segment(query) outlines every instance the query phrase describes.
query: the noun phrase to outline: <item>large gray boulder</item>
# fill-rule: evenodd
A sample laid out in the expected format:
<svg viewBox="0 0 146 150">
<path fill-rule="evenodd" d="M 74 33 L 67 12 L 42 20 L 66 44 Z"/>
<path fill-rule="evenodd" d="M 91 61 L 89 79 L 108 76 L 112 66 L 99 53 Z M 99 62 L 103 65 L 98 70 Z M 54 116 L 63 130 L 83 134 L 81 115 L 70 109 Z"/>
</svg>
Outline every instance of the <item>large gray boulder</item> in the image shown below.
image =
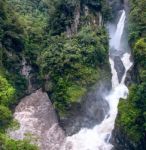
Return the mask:
<svg viewBox="0 0 146 150">
<path fill-rule="evenodd" d="M 9 131 L 9 135 L 14 139 L 18 139 L 20 140 L 26 138 L 30 138 L 32 143 L 33 143 L 37 144 L 40 148 L 42 150 L 59 150 L 60 146 L 63 142 L 65 137 L 64 133 L 60 126 L 59 126 L 56 114 L 50 100 L 49 99 L 47 93 L 42 92 L 42 90 L 40 89 L 28 96 L 24 97 L 16 108 L 14 115 L 14 117 L 20 124 L 20 128 L 17 130 L 13 131 Z"/>
</svg>

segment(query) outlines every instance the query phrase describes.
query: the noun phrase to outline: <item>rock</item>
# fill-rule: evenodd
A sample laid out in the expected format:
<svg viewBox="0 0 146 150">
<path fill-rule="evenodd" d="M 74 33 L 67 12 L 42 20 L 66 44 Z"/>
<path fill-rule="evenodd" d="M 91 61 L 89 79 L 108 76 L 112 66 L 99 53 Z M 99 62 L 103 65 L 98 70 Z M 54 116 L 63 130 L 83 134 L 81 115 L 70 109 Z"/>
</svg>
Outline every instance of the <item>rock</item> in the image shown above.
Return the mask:
<svg viewBox="0 0 146 150">
<path fill-rule="evenodd" d="M 98 124 L 102 121 L 109 110 L 109 106 L 106 100 L 105 101 L 105 96 L 109 91 L 111 87 L 111 85 L 109 81 L 99 81 L 94 87 L 89 90 L 83 98 L 80 104 L 73 105 L 73 106 L 70 111 L 71 115 L 63 120 L 62 118 L 60 121 L 61 125 L 65 131 L 66 135 L 68 135 L 70 136 L 76 133 L 82 129 L 80 128 L 88 128 L 92 129 L 94 126 Z"/>
<path fill-rule="evenodd" d="M 140 141 L 140 142 L 141 143 L 137 142 L 136 143 L 131 140 L 130 139 L 127 135 L 128 134 L 124 133 L 122 127 L 116 125 L 114 131 L 113 129 L 112 137 L 110 141 L 114 146 L 112 150 L 144 150 L 146 149 L 145 140 L 145 139 Z"/>
<path fill-rule="evenodd" d="M 69 38 L 73 35 L 77 33 L 79 24 L 80 22 L 80 14 L 81 16 L 80 12 L 81 13 L 80 3 L 78 3 L 75 9 L 74 14 L 74 19 L 72 25 L 71 23 L 71 27 L 67 26 L 66 29 L 67 37 Z"/>
<path fill-rule="evenodd" d="M 114 62 L 115 66 L 114 66 L 116 70 L 118 76 L 119 82 L 120 83 L 125 72 L 125 68 L 121 59 L 119 56 L 115 56 L 114 58 Z"/>
<path fill-rule="evenodd" d="M 64 132 L 61 128 L 58 123 L 58 120 L 55 112 L 50 100 L 49 99 L 47 93 L 43 93 L 41 89 L 36 91 L 30 95 L 23 98 L 15 110 L 14 117 L 20 123 L 20 127 L 18 130 L 12 131 L 8 131 L 9 135 L 14 139 L 19 139 L 21 140 L 25 138 L 25 137 L 30 138 L 31 138 L 31 142 L 36 144 L 39 146 L 41 150 L 59 150 L 60 146 L 63 142 L 65 137 Z"/>
<path fill-rule="evenodd" d="M 127 135 L 125 135 L 123 131 L 122 132 L 122 128 L 121 130 L 120 128 L 116 126 L 114 130 L 113 131 L 112 135 L 111 142 L 114 146 L 115 147 L 111 150 L 137 150 L 135 143 L 133 143 L 128 139 Z M 140 146 L 139 149 L 139 150 L 143 150 Z"/>
</svg>

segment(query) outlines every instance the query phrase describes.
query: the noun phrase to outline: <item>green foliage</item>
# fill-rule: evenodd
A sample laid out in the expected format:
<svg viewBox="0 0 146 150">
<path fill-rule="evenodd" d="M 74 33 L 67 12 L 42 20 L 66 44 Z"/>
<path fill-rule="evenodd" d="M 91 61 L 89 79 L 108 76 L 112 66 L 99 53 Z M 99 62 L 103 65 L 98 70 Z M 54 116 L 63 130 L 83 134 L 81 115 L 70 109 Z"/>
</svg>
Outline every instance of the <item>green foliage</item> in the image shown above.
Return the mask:
<svg viewBox="0 0 146 150">
<path fill-rule="evenodd" d="M 9 106 L 11 104 L 14 97 L 15 89 L 10 85 L 6 79 L 1 76 L 0 77 L 0 104 L 2 105 Z"/>
<path fill-rule="evenodd" d="M 79 9 L 78 11 L 79 11 L 81 15 L 84 14 L 84 10 L 83 12 L 84 6 L 88 6 L 89 10 L 90 8 L 95 15 L 95 12 L 100 11 L 102 14 L 105 21 L 107 21 L 111 19 L 112 15 L 111 7 L 110 7 L 108 2 L 105 0 L 60 0 L 58 1 L 54 0 L 50 1 L 52 2 L 48 1 L 47 0 L 48 7 L 50 11 L 49 12 L 48 27 L 46 27 L 50 30 L 46 30 L 52 35 L 60 35 L 61 33 L 66 31 L 66 27 L 69 26 L 69 28 L 72 24 L 75 16 L 74 16 L 77 9 Z M 78 7 L 80 4 L 81 9 Z M 84 22 L 85 24 L 85 21 Z"/>
<path fill-rule="evenodd" d="M 15 89 L 10 85 L 6 79 L 7 78 L 3 78 L 1 75 L 0 77 L 0 128 L 3 129 L 5 128 L 11 123 L 12 119 L 12 114 L 8 107 L 14 103 L 15 97 L 14 98 L 15 94 Z"/>
<path fill-rule="evenodd" d="M 101 0 L 81 0 L 82 3 L 88 5 L 88 6 L 96 9 L 100 9 L 101 7 Z"/>
<path fill-rule="evenodd" d="M 0 128 L 3 129 L 1 128 L 6 128 L 9 123 L 11 122 L 12 118 L 12 114 L 10 110 L 6 107 L 2 105 L 0 105 Z"/>
<path fill-rule="evenodd" d="M 12 131 L 18 130 L 20 128 L 20 124 L 19 123 L 17 119 L 16 121 L 13 117 L 13 121 L 12 119 L 9 125 L 8 124 L 8 129 L 10 129 Z"/>
<path fill-rule="evenodd" d="M 17 141 L 13 140 L 6 136 L 2 134 L 0 134 L 0 149 L 3 150 L 37 150 L 39 149 L 35 146 L 29 143 L 30 142 L 26 140 L 22 141 Z"/>
<path fill-rule="evenodd" d="M 54 103 L 53 103 L 55 107 L 58 111 L 59 115 L 61 116 L 65 115 L 67 110 L 68 110 L 70 103 L 68 99 L 69 99 L 69 95 L 67 93 L 67 89 L 69 85 L 68 84 L 67 80 L 64 78 L 56 76 L 56 80 L 54 81 L 53 90 L 52 94 L 50 95 L 52 100 L 54 100 Z"/>
<path fill-rule="evenodd" d="M 95 29 L 89 26 L 86 26 L 81 29 L 79 33 L 70 39 L 66 38 L 64 35 L 51 37 L 49 40 L 49 44 L 48 48 L 41 52 L 40 56 L 38 59 L 38 65 L 40 65 L 41 72 L 42 76 L 49 76 L 53 84 L 53 88 L 51 92 L 51 97 L 55 102 L 55 106 L 60 110 L 64 111 L 68 109 L 72 101 L 75 101 L 75 93 L 77 94 L 76 96 L 78 97 L 83 95 L 86 88 L 94 83 L 99 79 L 100 73 L 98 67 L 106 63 L 107 52 L 108 46 L 106 33 L 104 29 Z M 78 87 L 75 91 L 74 87 Z"/>
<path fill-rule="evenodd" d="M 1 0 L 0 3 L 0 17 L 1 19 L 5 18 L 5 0 Z"/>
<path fill-rule="evenodd" d="M 74 13 L 73 15 L 75 8 L 75 6 L 78 5 L 79 2 L 76 0 L 73 1 L 69 0 L 62 0 L 58 1 L 54 0 L 52 2 L 53 7 L 54 6 L 51 12 L 50 11 L 50 15 L 48 21 L 48 27 L 50 31 L 51 36 L 52 35 L 56 35 L 61 33 L 65 31 L 66 30 L 66 26 L 70 26 L 73 20 L 73 17 Z"/>
<path fill-rule="evenodd" d="M 86 90 L 86 89 L 78 85 L 73 85 L 70 87 L 68 87 L 67 92 L 70 98 L 71 103 L 72 102 L 76 102 L 79 101 L 80 103 L 80 98 L 85 94 Z"/>
<path fill-rule="evenodd" d="M 13 86 L 16 90 L 16 95 L 20 95 L 20 93 L 24 92 L 24 88 L 20 88 L 23 86 L 24 87 L 25 85 L 25 91 L 26 89 L 25 83 L 19 87 L 17 86 L 19 81 L 24 77 L 20 76 L 21 58 L 21 53 L 23 53 L 25 48 L 24 35 L 24 33 L 21 25 L 14 9 L 12 9 L 10 5 L 9 6 L 8 1 L 4 1 L 2 0 L 1 3 L 2 3 L 1 7 L 2 7 L 1 11 L 3 12 L 1 17 L 0 40 L 0 72 Z"/>
<path fill-rule="evenodd" d="M 45 6 L 43 1 L 32 1 L 26 0 L 22 1 L 14 0 L 10 0 L 8 1 L 9 7 L 13 8 L 14 11 L 18 21 L 20 25 L 23 30 L 23 35 L 22 35 L 25 40 L 24 41 L 24 45 L 25 45 L 24 49 L 24 53 L 29 60 L 32 64 L 35 64 L 36 56 L 38 52 L 39 51 L 41 50 L 44 42 L 43 43 L 44 29 L 46 28 L 47 24 L 47 16 L 46 18 L 47 12 L 47 6 Z M 32 59 L 29 58 L 34 58 Z"/>
<path fill-rule="evenodd" d="M 112 19 L 113 15 L 112 14 L 112 9 L 110 5 L 109 7 L 109 2 L 105 0 L 102 0 L 101 3 L 102 7 L 101 11 L 103 16 L 104 21 L 106 22 Z"/>
</svg>

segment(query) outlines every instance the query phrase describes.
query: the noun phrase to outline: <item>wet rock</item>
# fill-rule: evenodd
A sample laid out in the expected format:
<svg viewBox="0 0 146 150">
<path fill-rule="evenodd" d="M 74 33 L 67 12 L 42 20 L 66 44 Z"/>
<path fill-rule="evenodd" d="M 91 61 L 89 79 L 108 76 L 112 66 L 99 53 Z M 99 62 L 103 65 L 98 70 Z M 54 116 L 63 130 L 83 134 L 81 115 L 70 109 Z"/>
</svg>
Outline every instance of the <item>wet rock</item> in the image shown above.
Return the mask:
<svg viewBox="0 0 146 150">
<path fill-rule="evenodd" d="M 60 145 L 63 143 L 64 139 L 65 138 L 64 133 L 60 126 L 59 126 L 56 114 L 50 100 L 49 99 L 47 94 L 45 93 L 40 89 L 28 96 L 24 97 L 16 108 L 14 115 L 14 118 L 20 123 L 20 127 L 18 130 L 12 131 L 8 131 L 10 136 L 15 139 L 23 139 L 26 137 L 31 139 L 31 141 L 39 146 L 41 150 L 58 150 L 60 149 Z"/>
<path fill-rule="evenodd" d="M 126 135 L 128 134 L 124 133 L 122 127 L 116 125 L 115 129 L 113 130 L 112 137 L 110 141 L 114 146 L 112 150 L 144 150 L 146 149 L 145 140 L 140 142 L 139 144 L 138 142 L 136 143 L 130 140 L 130 138 Z"/>
<path fill-rule="evenodd" d="M 132 66 L 131 68 L 127 73 L 126 80 L 125 78 L 125 83 L 128 87 L 129 86 L 133 83 L 134 83 L 134 82 L 136 79 L 135 74 L 134 76 L 135 72 L 132 68 L 133 68 Z"/>
<path fill-rule="evenodd" d="M 74 105 L 70 112 L 72 112 L 71 113 L 70 117 L 65 118 L 64 121 L 62 118 L 60 122 L 65 131 L 68 136 L 72 135 L 76 133 L 82 128 L 92 128 L 96 125 L 100 123 L 102 121 L 109 110 L 109 106 L 106 100 L 105 101 L 105 96 L 109 91 L 111 87 L 110 82 L 108 81 L 101 81 L 94 87 L 83 97 L 83 101 L 79 104 Z"/>
<path fill-rule="evenodd" d="M 114 62 L 115 66 L 114 66 L 117 72 L 118 77 L 119 81 L 119 83 L 120 83 L 125 72 L 125 68 L 121 59 L 119 56 L 115 56 L 114 58 Z"/>
<path fill-rule="evenodd" d="M 130 9 L 129 0 L 123 0 L 124 2 L 124 7 L 127 13 L 129 13 Z"/>
<path fill-rule="evenodd" d="M 112 137 L 110 142 L 114 145 L 114 148 L 111 150 L 137 150 L 136 145 L 137 144 L 132 142 L 128 139 L 127 135 L 125 135 L 123 131 L 122 132 L 122 128 L 121 130 L 120 128 L 116 126 L 116 127 L 113 131 Z M 145 150 L 140 147 L 138 149 L 139 150 Z"/>
</svg>

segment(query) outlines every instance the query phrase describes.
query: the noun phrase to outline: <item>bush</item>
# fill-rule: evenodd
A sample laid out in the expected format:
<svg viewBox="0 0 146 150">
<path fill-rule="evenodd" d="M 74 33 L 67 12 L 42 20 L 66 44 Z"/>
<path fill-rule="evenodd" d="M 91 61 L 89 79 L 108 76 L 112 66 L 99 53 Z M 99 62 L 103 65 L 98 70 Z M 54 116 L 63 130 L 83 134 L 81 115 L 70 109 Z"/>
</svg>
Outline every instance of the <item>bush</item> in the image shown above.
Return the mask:
<svg viewBox="0 0 146 150">
<path fill-rule="evenodd" d="M 142 38 L 140 39 L 136 42 L 136 43 L 134 47 L 134 54 L 136 62 L 136 63 L 142 67 L 146 67 L 146 39 Z"/>
<path fill-rule="evenodd" d="M 6 79 L 1 76 L 0 77 L 0 103 L 1 105 L 10 106 L 8 105 L 12 104 L 13 101 L 12 101 L 14 97 L 15 91 L 15 89 L 10 85 Z"/>
<path fill-rule="evenodd" d="M 11 121 L 12 119 L 12 114 L 10 110 L 6 107 L 2 105 L 0 105 L 0 128 L 3 129 L 1 128 L 6 128 Z"/>
<path fill-rule="evenodd" d="M 127 134 L 129 139 L 136 143 L 138 142 L 138 143 L 143 139 L 144 139 L 146 131 L 146 125 L 145 127 L 146 117 L 145 118 L 146 110 L 146 83 L 142 83 L 141 85 L 133 85 L 130 89 L 130 93 L 127 100 L 126 101 L 124 100 L 120 102 L 119 109 L 119 116 L 117 122 L 122 128 L 125 134 Z"/>
<path fill-rule="evenodd" d="M 6 136 L 2 134 L 0 134 L 0 149 L 3 150 L 37 150 L 39 149 L 35 146 L 29 143 L 27 140 L 21 141 L 18 140 L 18 141 L 13 140 Z"/>
<path fill-rule="evenodd" d="M 93 27 L 86 26 L 81 29 L 79 33 L 70 39 L 67 39 L 64 35 L 51 37 L 49 40 L 49 45 L 47 49 L 43 50 L 38 58 L 38 65 L 40 66 L 42 77 L 50 76 L 49 77 L 53 84 L 53 89 L 51 92 L 51 98 L 55 103 L 56 109 L 64 111 L 68 109 L 73 101 L 75 101 L 75 92 L 78 96 L 77 95 L 77 99 L 82 96 L 86 88 L 93 84 L 99 79 L 100 75 L 100 67 L 107 62 L 107 55 L 108 45 L 107 41 L 108 41 L 106 33 L 104 29 L 100 29 L 96 30 Z M 76 90 L 72 87 L 80 87 L 76 89 Z"/>
</svg>

